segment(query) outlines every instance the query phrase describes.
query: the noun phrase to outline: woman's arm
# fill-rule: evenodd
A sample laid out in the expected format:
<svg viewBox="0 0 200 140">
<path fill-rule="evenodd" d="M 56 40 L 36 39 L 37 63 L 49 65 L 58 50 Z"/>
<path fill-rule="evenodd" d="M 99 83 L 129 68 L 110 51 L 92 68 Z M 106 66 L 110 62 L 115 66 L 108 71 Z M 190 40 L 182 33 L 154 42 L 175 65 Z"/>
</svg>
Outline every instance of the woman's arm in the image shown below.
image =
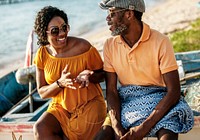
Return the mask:
<svg viewBox="0 0 200 140">
<path fill-rule="evenodd" d="M 36 69 L 36 74 L 37 88 L 39 95 L 40 93 L 41 98 L 45 99 L 46 98 L 50 98 L 57 95 L 60 91 L 64 89 L 65 87 L 73 89 L 77 89 L 73 86 L 73 81 L 70 77 L 70 72 L 67 71 L 67 64 L 66 66 L 62 72 L 62 74 L 60 78 L 58 80 L 51 84 L 48 84 L 45 79 L 44 74 L 44 70 L 37 68 Z"/>
<path fill-rule="evenodd" d="M 44 71 L 42 69 L 36 68 L 36 73 L 37 89 L 39 94 L 42 99 L 49 98 L 55 96 L 61 89 L 62 91 L 62 89 L 58 87 L 57 83 L 55 81 L 54 83 L 49 85 L 49 83 L 48 85 L 44 77 Z"/>
</svg>

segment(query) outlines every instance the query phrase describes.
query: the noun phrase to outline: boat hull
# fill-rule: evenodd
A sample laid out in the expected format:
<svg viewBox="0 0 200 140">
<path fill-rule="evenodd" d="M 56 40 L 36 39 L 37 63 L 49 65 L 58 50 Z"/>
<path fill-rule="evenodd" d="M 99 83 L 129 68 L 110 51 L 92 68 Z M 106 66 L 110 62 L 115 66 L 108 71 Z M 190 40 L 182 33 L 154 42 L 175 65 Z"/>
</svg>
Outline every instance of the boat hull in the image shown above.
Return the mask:
<svg viewBox="0 0 200 140">
<path fill-rule="evenodd" d="M 16 138 L 16 140 L 19 140 L 20 136 L 21 136 L 23 140 L 34 140 L 33 132 L 33 128 L 34 122 L 18 122 L 20 123 L 12 122 L 13 123 L 7 122 L 3 122 L 5 123 L 0 123 L 0 140 L 14 140 L 13 138 L 13 134 Z"/>
<path fill-rule="evenodd" d="M 23 109 L 28 105 L 29 101 L 28 99 L 24 101 L 16 107 L 12 111 L 8 113 L 2 118 L 1 117 L 0 128 L 0 140 L 13 140 L 13 136 L 15 136 L 18 140 L 21 136 L 23 140 L 34 140 L 33 133 L 33 126 L 35 122 L 39 117 L 47 108 L 50 101 L 51 100 L 43 100 L 37 97 L 38 98 L 33 98 L 33 102 L 37 102 L 33 105 L 38 105 L 38 104 L 42 105 L 38 107 L 31 113 L 24 113 L 26 109 Z M 193 51 L 195 52 L 184 53 L 180 53 L 176 54 L 176 59 L 178 60 L 182 60 L 183 64 L 184 71 L 186 72 L 197 71 L 197 73 L 200 69 L 200 51 Z M 187 133 L 183 134 L 179 134 L 179 140 L 199 140 L 200 138 L 200 116 L 196 116 L 195 119 L 195 123 L 193 128 Z M 157 138 L 145 138 L 142 140 L 157 140 Z M 0 92 L 3 88 L 6 86 L 0 86 Z M 102 87 L 105 87 L 105 83 L 104 86 Z M 8 79 L 10 78 L 5 78 Z"/>
<path fill-rule="evenodd" d="M 13 140 L 12 136 L 12 132 L 14 134 L 17 139 L 18 140 L 19 137 L 22 136 L 22 139 L 25 140 L 34 140 L 33 131 L 33 126 L 34 122 L 15 123 L 11 123 L 10 122 L 6 123 L 0 124 L 0 140 Z M 200 136 L 200 124 L 199 126 L 195 126 L 187 133 L 183 134 L 179 134 L 179 140 L 199 140 Z M 157 140 L 157 138 L 153 138 L 147 137 L 149 138 L 145 138 L 142 140 Z M 200 121 L 200 118 L 199 119 Z"/>
</svg>

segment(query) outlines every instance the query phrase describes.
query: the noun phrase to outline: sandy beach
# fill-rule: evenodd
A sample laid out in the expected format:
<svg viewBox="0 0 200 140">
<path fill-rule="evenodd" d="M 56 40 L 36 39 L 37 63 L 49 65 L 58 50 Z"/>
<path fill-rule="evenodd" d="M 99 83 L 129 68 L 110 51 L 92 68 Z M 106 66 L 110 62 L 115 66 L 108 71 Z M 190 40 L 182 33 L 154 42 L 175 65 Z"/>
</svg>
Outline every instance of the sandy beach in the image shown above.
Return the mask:
<svg viewBox="0 0 200 140">
<path fill-rule="evenodd" d="M 175 0 L 177 1 L 171 0 L 166 0 L 166 1 L 162 3 L 157 5 L 151 9 L 147 10 L 146 11 L 143 16 L 143 21 L 151 26 L 151 28 L 155 29 L 159 31 L 164 34 L 168 34 L 173 32 L 176 31 L 189 28 L 190 23 L 195 20 L 195 19 L 200 18 L 200 7 L 198 4 L 199 0 Z M 93 43 L 95 47 L 99 50 L 99 51 L 102 56 L 103 46 L 103 45 L 106 39 L 110 36 L 110 32 L 106 26 L 104 29 L 97 33 L 93 33 L 86 35 L 85 36 L 86 39 Z"/>
<path fill-rule="evenodd" d="M 200 5 L 198 5 L 199 0 L 175 0 L 177 1 L 171 0 L 166 0 L 166 1 L 160 4 L 153 7 L 145 12 L 143 17 L 143 21 L 150 25 L 152 28 L 157 30 L 161 32 L 161 33 L 168 34 L 175 31 L 189 28 L 189 24 L 193 21 L 198 18 L 200 18 Z M 110 37 L 110 32 L 107 27 L 103 27 L 102 29 L 99 29 L 93 32 L 81 36 L 90 41 L 99 51 L 102 57 L 103 45 L 106 38 Z M 0 69 L 0 77 L 18 68 L 23 67 L 24 63 L 24 59 L 19 59 L 19 61 L 16 57 L 16 62 L 12 64 L 9 64 Z"/>
</svg>

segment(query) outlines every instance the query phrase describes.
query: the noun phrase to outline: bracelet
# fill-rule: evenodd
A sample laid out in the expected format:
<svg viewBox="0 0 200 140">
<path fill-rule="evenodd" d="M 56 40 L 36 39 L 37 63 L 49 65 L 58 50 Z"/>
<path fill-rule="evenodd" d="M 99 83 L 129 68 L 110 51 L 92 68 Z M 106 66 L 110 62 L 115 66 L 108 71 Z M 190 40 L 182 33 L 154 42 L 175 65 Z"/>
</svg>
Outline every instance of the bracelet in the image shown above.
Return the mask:
<svg viewBox="0 0 200 140">
<path fill-rule="evenodd" d="M 63 89 L 65 88 L 61 86 L 58 80 L 56 82 L 59 88 Z"/>
</svg>

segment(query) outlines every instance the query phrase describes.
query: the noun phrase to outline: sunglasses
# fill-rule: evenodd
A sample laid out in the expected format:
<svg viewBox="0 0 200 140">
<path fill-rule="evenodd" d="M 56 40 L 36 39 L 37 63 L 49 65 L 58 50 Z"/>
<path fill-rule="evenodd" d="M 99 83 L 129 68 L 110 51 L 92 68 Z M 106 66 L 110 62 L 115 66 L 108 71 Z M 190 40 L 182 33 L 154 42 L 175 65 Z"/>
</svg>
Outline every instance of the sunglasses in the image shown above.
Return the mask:
<svg viewBox="0 0 200 140">
<path fill-rule="evenodd" d="M 108 16 L 111 18 L 115 16 L 115 14 L 119 12 L 126 11 L 128 9 L 119 9 L 117 10 L 108 10 L 107 13 L 108 11 Z"/>
<path fill-rule="evenodd" d="M 56 37 L 57 36 L 59 35 L 60 31 L 66 32 L 69 31 L 69 25 L 65 24 L 60 27 L 62 28 L 57 27 L 53 27 L 49 30 L 51 31 L 45 31 L 52 36 Z"/>
</svg>

